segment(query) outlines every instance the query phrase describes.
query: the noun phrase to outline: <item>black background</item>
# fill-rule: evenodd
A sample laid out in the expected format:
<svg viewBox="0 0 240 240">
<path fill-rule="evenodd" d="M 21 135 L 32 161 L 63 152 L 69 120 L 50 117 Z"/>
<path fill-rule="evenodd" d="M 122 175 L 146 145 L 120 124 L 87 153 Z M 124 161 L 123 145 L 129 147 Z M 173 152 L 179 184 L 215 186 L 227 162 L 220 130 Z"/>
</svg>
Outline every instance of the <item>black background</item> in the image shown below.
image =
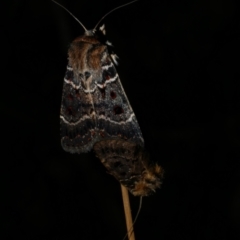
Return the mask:
<svg viewBox="0 0 240 240">
<path fill-rule="evenodd" d="M 142 210 L 135 226 L 136 239 L 167 240 L 174 239 L 218 239 L 240 239 L 240 90 L 239 55 L 240 25 L 237 1 L 225 0 L 146 1 L 142 0 L 112 13 L 103 21 L 106 25 L 108 39 L 112 42 L 120 59 L 120 65 L 117 69 L 126 92 L 140 124 L 151 159 L 164 167 L 165 177 L 162 189 L 152 196 L 144 198 Z M 118 182 L 109 175 L 93 153 L 78 155 L 73 155 L 63 151 L 60 144 L 59 123 L 59 113 L 63 80 L 67 62 L 67 50 L 71 41 L 84 32 L 80 25 L 65 11 L 50 1 L 8 0 L 1 8 L 1 56 L 2 61 L 1 82 L 1 160 L 2 166 L 1 197 L 5 211 L 1 216 L 2 239 L 64 240 L 69 239 L 112 239 L 121 240 L 126 233 L 120 189 Z M 105 13 L 127 1 L 87 0 L 58 1 L 67 8 L 89 29 L 93 28 L 97 22 Z M 138 208 L 139 198 L 131 196 L 132 211 L 134 217 Z"/>
</svg>

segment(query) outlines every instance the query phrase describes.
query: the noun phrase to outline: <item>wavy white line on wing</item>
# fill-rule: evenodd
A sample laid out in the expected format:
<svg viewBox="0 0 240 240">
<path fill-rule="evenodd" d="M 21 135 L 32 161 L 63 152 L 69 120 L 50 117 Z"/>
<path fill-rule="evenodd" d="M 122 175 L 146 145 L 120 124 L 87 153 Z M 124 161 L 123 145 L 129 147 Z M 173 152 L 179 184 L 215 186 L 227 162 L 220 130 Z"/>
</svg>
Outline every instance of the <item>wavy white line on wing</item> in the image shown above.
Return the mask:
<svg viewBox="0 0 240 240">
<path fill-rule="evenodd" d="M 108 65 L 102 66 L 102 69 L 105 70 L 110 69 L 108 68 L 113 67 L 113 65 L 112 61 L 110 65 Z"/>
<path fill-rule="evenodd" d="M 87 90 L 82 87 L 81 84 L 77 85 L 73 83 L 73 82 L 66 79 L 64 79 L 65 83 L 69 84 L 75 89 L 80 89 L 84 91 L 86 93 L 92 93 L 96 90 L 96 86 L 94 86 L 94 88 Z"/>
<path fill-rule="evenodd" d="M 87 119 L 91 119 L 92 121 L 92 118 L 90 117 L 91 116 L 85 115 L 76 122 L 72 123 L 68 121 L 63 117 L 65 116 L 60 115 L 60 119 L 64 120 L 62 121 L 69 125 L 75 126 L 76 125 Z"/>
<path fill-rule="evenodd" d="M 106 116 L 101 115 L 97 118 L 99 119 L 103 119 L 112 123 L 120 125 L 126 124 L 127 122 L 131 122 L 133 118 L 135 115 L 136 114 L 132 113 L 129 118 L 125 121 L 122 121 L 118 122 L 114 121 L 109 118 L 104 117 Z"/>
<path fill-rule="evenodd" d="M 111 78 L 112 79 L 106 80 L 107 81 L 103 84 L 96 83 L 98 84 L 96 85 L 100 88 L 105 88 L 107 84 L 108 84 L 117 80 L 118 76 L 118 74 L 116 74 L 115 77 Z"/>
</svg>

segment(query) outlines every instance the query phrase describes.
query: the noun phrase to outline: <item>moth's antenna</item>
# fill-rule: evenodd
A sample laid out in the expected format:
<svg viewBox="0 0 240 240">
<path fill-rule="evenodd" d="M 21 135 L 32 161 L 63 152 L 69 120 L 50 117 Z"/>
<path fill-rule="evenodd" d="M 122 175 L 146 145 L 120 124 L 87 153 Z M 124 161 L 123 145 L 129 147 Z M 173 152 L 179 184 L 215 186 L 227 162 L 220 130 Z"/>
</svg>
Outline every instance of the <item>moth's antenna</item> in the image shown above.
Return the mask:
<svg viewBox="0 0 240 240">
<path fill-rule="evenodd" d="M 128 235 L 131 236 L 131 235 L 133 231 L 133 227 L 139 215 L 142 205 L 142 195 L 140 198 L 139 207 L 137 213 L 130 229 L 126 234 L 123 239 L 124 240 L 125 240 Z"/>
<path fill-rule="evenodd" d="M 104 18 L 111 13 L 116 10 L 120 8 L 124 7 L 137 1 L 139 0 L 135 0 L 133 1 L 132 1 L 128 3 L 122 5 L 113 9 L 103 16 L 96 25 L 93 30 L 93 32 L 95 32 L 97 27 Z"/>
<path fill-rule="evenodd" d="M 52 0 L 53 2 L 61 7 L 69 13 L 84 29 L 86 33 L 88 31 L 82 23 L 73 15 L 70 11 L 60 4 L 54 0 Z"/>
</svg>

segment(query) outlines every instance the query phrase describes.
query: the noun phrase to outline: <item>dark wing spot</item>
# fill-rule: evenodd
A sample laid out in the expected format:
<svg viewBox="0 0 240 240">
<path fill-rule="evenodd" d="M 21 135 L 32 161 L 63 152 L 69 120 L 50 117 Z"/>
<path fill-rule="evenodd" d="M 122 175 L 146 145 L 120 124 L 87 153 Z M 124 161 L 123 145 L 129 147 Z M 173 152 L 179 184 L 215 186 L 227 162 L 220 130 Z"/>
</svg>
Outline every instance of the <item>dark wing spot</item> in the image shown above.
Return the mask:
<svg viewBox="0 0 240 240">
<path fill-rule="evenodd" d="M 70 80 L 70 82 L 73 78 L 73 71 L 71 71 L 67 70 L 65 75 L 65 79 Z"/>
<path fill-rule="evenodd" d="M 107 70 L 109 75 L 112 77 L 114 77 L 116 73 L 116 71 L 114 67 L 109 67 L 111 68 L 107 68 L 109 69 Z"/>
<path fill-rule="evenodd" d="M 75 89 L 75 93 L 78 100 L 79 99 L 80 100 L 81 99 L 80 94 L 80 93 L 79 89 Z"/>
<path fill-rule="evenodd" d="M 112 91 L 110 93 L 110 97 L 113 99 L 115 99 L 117 95 L 116 92 Z"/>
<path fill-rule="evenodd" d="M 84 74 L 86 79 L 87 79 L 91 76 L 90 72 L 87 72 L 87 70 Z"/>
<path fill-rule="evenodd" d="M 120 106 L 114 106 L 114 109 L 113 110 L 115 115 L 118 115 L 123 113 L 124 112 L 122 107 Z"/>
<path fill-rule="evenodd" d="M 68 101 L 73 101 L 73 95 L 72 94 L 68 94 L 67 97 Z"/>
<path fill-rule="evenodd" d="M 68 107 L 66 110 L 66 115 L 68 115 L 72 116 L 73 114 L 72 107 Z"/>
<path fill-rule="evenodd" d="M 104 71 L 103 73 L 103 77 L 105 80 L 109 80 L 111 78 L 107 71 Z"/>
<path fill-rule="evenodd" d="M 108 68 L 109 69 L 103 71 L 103 78 L 107 80 L 109 80 L 109 79 L 114 77 L 116 74 L 115 68 L 112 67 Z"/>
<path fill-rule="evenodd" d="M 83 74 L 81 73 L 79 73 L 79 78 L 82 79 L 83 79 Z"/>
<path fill-rule="evenodd" d="M 102 88 L 99 88 L 99 90 L 101 93 L 103 99 L 104 99 L 106 95 L 105 88 L 106 87 Z"/>
</svg>

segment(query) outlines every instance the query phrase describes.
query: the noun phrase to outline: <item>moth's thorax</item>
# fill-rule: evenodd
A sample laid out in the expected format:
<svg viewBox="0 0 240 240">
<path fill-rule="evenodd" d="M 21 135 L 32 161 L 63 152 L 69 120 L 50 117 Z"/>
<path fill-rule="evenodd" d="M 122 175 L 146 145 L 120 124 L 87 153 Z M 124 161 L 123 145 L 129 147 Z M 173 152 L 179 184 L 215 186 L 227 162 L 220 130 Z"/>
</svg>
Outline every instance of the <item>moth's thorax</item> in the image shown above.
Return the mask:
<svg viewBox="0 0 240 240">
<path fill-rule="evenodd" d="M 71 44 L 68 52 L 69 60 L 69 64 L 73 67 L 74 71 L 82 72 L 86 71 L 86 69 L 90 70 L 95 71 L 99 70 L 101 67 L 101 63 L 104 59 L 103 58 L 108 54 L 103 54 L 107 52 L 107 46 L 101 43 L 100 42 L 95 36 L 88 36 L 84 35 L 75 39 Z"/>
<path fill-rule="evenodd" d="M 92 35 L 90 36 L 85 34 L 81 36 L 80 36 L 75 39 L 74 39 L 73 43 L 76 42 L 85 42 L 91 44 L 100 44 L 100 42 L 96 36 Z"/>
</svg>

